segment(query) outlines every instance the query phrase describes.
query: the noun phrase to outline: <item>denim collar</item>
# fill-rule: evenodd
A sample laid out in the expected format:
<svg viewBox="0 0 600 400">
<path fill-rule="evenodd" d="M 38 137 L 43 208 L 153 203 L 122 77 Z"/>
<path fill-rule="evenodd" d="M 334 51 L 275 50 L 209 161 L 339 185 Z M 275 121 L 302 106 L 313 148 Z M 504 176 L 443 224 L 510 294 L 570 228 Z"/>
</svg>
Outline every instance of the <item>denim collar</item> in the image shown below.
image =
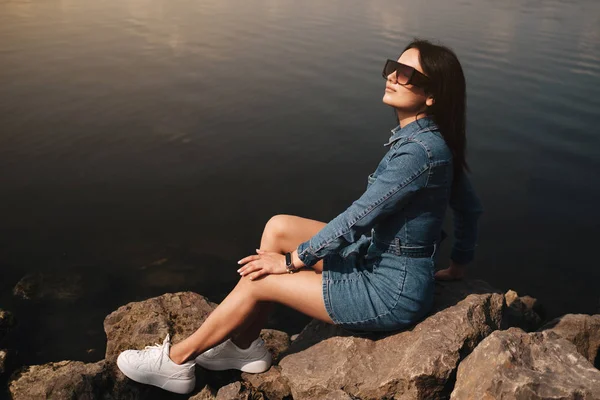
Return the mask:
<svg viewBox="0 0 600 400">
<path fill-rule="evenodd" d="M 411 122 L 402 128 L 401 129 L 400 124 L 391 130 L 392 135 L 390 137 L 388 142 L 383 145 L 388 146 L 392 144 L 401 138 L 406 137 L 414 133 L 419 133 L 425 131 L 437 130 L 438 128 L 434 121 L 432 117 L 428 116 L 429 117 L 424 117 L 412 122 Z"/>
</svg>

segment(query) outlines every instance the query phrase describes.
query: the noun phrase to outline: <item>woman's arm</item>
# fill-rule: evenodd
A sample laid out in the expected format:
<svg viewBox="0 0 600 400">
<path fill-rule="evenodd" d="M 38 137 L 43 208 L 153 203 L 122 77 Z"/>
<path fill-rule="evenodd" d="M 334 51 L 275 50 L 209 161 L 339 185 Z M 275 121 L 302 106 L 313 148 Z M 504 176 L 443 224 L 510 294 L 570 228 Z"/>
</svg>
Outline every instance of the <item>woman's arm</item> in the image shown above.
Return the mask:
<svg viewBox="0 0 600 400">
<path fill-rule="evenodd" d="M 383 217 L 403 207 L 417 191 L 426 186 L 429 161 L 426 151 L 421 145 L 415 142 L 407 142 L 398 148 L 397 152 L 389 161 L 385 170 L 378 175 L 375 182 L 355 201 L 347 209 L 332 220 L 310 239 L 298 246 L 297 253 L 300 261 L 307 266 L 312 266 L 327 254 L 339 251 L 342 247 L 354 242 L 364 233 L 368 231 Z"/>
<path fill-rule="evenodd" d="M 450 258 L 454 264 L 461 266 L 467 264 L 473 260 L 478 234 L 478 220 L 483 210 L 481 203 L 467 175 L 464 172 L 458 176 L 456 184 L 451 193 L 449 205 L 453 211 L 454 229 L 454 242 Z"/>
</svg>

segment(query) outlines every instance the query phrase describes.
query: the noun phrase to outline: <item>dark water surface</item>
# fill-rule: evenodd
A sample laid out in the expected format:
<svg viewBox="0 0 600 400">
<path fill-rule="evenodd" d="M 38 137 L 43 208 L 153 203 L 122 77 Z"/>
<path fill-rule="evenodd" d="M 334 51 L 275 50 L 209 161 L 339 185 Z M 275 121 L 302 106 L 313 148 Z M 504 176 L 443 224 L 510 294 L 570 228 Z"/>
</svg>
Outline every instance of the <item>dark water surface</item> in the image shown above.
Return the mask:
<svg viewBox="0 0 600 400">
<path fill-rule="evenodd" d="M 6 345 L 19 349 L 19 363 L 30 364 L 67 359 L 94 361 L 104 357 L 103 318 L 118 306 L 167 292 L 193 290 L 219 303 L 238 280 L 236 260 L 255 252 L 266 220 L 281 212 L 329 222 L 361 194 L 386 148 L 382 147 L 395 124 L 391 109 L 383 104 L 384 82 L 380 75 L 384 59 L 396 57 L 413 36 L 441 40 L 458 52 L 468 81 L 469 158 L 473 180 L 484 205 L 478 251 L 469 273 L 505 290 L 510 288 L 541 299 L 552 317 L 569 312 L 594 313 L 598 309 L 600 274 L 596 254 L 600 215 L 600 133 L 596 123 L 600 102 L 600 1 L 357 1 L 109 0 L 40 0 L 0 2 L 0 307 L 15 312 L 20 323 Z M 14 298 L 11 290 L 24 275 L 38 272 L 51 288 L 53 279 L 68 286 L 30 301 Z M 268 326 L 296 333 L 309 318 L 280 307 Z M 451 241 L 445 241 L 438 268 L 445 268 Z"/>
</svg>

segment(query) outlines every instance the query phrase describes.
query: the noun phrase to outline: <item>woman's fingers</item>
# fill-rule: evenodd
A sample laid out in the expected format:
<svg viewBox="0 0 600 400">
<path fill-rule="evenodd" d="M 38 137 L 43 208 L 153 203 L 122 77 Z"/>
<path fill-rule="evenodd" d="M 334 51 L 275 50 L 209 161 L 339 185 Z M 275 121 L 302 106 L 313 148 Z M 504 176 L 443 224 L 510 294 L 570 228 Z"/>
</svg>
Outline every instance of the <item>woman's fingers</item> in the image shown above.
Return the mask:
<svg viewBox="0 0 600 400">
<path fill-rule="evenodd" d="M 248 256 L 238 261 L 238 264 L 244 264 L 249 262 L 252 261 L 259 259 L 261 257 L 258 255 L 250 255 L 252 256 Z"/>
<path fill-rule="evenodd" d="M 253 280 L 265 274 L 263 269 L 260 269 L 248 275 L 248 278 L 251 280 Z"/>
<path fill-rule="evenodd" d="M 265 272 L 263 268 L 258 266 L 252 265 L 243 270 L 240 274 L 243 278 L 245 276 L 252 280 L 264 274 Z"/>
<path fill-rule="evenodd" d="M 439 270 L 434 274 L 434 278 L 438 280 L 448 280 L 448 275 L 446 271 L 444 270 Z"/>
<path fill-rule="evenodd" d="M 245 276 L 249 274 L 254 271 L 261 269 L 263 267 L 258 266 L 251 262 L 246 265 L 238 270 L 241 276 Z"/>
<path fill-rule="evenodd" d="M 458 280 L 462 279 L 462 276 L 458 276 L 452 273 L 454 272 L 449 268 L 445 268 L 447 269 L 440 270 L 435 273 L 434 276 L 435 279 L 440 280 L 448 281 L 453 280 Z"/>
</svg>

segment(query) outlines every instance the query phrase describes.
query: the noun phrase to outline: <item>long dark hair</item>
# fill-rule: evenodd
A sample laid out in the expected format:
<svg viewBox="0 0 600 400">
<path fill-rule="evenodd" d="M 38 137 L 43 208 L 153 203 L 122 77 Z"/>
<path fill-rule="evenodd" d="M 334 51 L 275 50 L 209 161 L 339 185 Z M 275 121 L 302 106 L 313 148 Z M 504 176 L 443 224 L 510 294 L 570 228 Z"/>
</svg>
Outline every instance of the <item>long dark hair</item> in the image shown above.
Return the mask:
<svg viewBox="0 0 600 400">
<path fill-rule="evenodd" d="M 419 52 L 419 60 L 424 73 L 431 79 L 431 85 L 427 88 L 426 93 L 433 95 L 435 100 L 434 104 L 426 109 L 425 113 L 433 118 L 453 155 L 454 176 L 453 183 L 456 183 L 460 175 L 465 171 L 471 171 L 466 161 L 466 82 L 461 65 L 455 53 L 446 46 L 434 44 L 426 40 L 414 39 L 402 52 L 415 47 Z"/>
</svg>

